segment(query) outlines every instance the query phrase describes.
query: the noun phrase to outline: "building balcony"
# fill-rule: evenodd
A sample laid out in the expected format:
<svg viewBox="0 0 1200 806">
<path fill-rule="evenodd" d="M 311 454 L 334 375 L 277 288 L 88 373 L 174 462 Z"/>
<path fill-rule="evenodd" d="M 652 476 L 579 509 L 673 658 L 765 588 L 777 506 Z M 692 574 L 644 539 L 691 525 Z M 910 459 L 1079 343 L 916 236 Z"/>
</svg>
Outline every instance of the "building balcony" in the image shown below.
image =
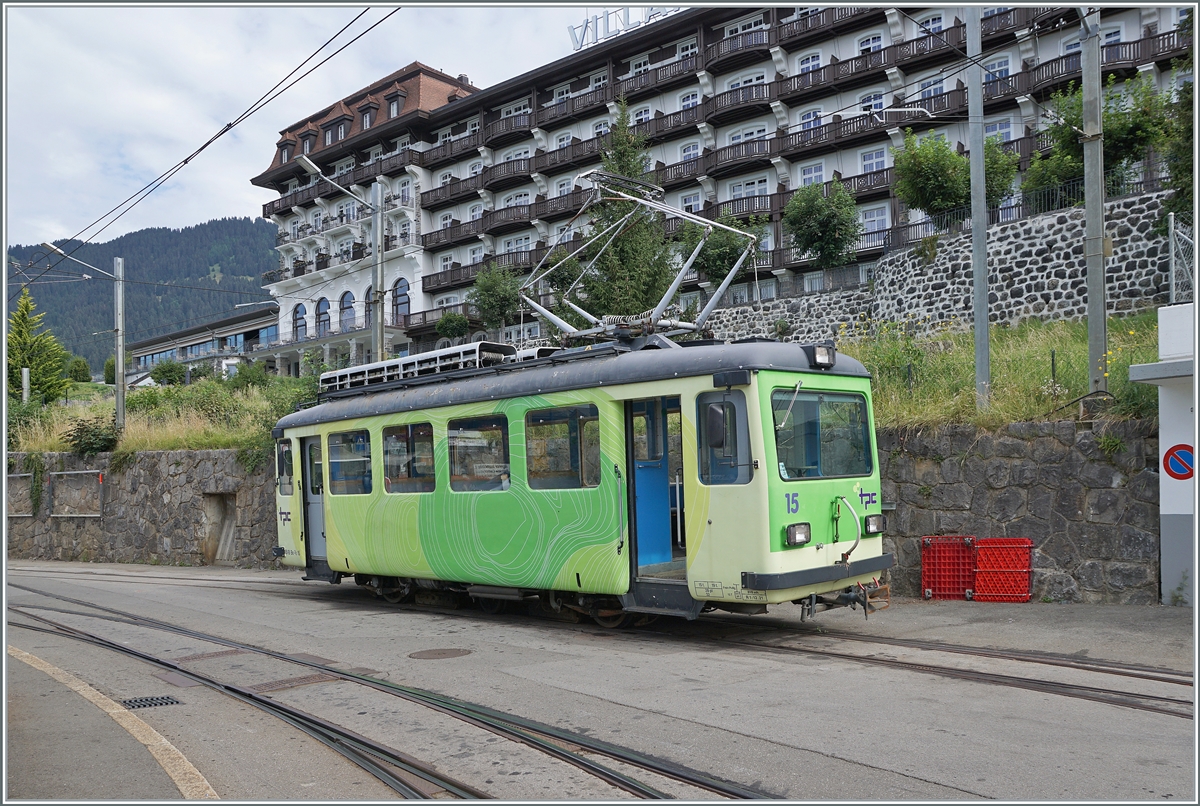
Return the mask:
<svg viewBox="0 0 1200 806">
<path fill-rule="evenodd" d="M 538 220 L 551 221 L 569 217 L 578 213 L 586 202 L 592 192 L 587 190 L 575 190 L 563 195 L 537 201 L 533 206 L 531 217 Z"/>
<path fill-rule="evenodd" d="M 695 183 L 700 176 L 706 175 L 706 157 L 696 158 L 671 164 L 657 170 L 654 175 L 654 182 L 665 189 Z"/>
<path fill-rule="evenodd" d="M 989 107 L 1009 102 L 1021 95 L 1027 94 L 1029 90 L 1029 72 L 1022 71 L 1004 77 L 992 79 L 984 82 L 983 87 L 983 95 L 985 110 Z"/>
<path fill-rule="evenodd" d="M 943 58 L 959 57 L 960 53 L 965 52 L 965 24 L 960 24 L 946 28 L 939 32 L 929 34 L 889 46 L 886 50 L 892 51 L 889 56 L 890 62 L 906 72 L 910 72 Z"/>
<path fill-rule="evenodd" d="M 532 204 L 520 204 L 504 208 L 485 212 L 483 216 L 483 231 L 490 235 L 499 234 L 530 227 Z"/>
<path fill-rule="evenodd" d="M 533 172 L 548 175 L 562 170 L 577 168 L 584 165 L 600 163 L 602 151 L 607 145 L 609 137 L 601 136 L 582 141 L 575 140 L 567 146 L 533 156 L 531 166 Z"/>
<path fill-rule="evenodd" d="M 479 130 L 456 138 L 444 141 L 422 153 L 422 167 L 433 169 L 456 161 L 462 158 L 464 154 L 477 154 L 479 148 L 483 143 L 483 138 Z"/>
<path fill-rule="evenodd" d="M 828 38 L 831 33 L 836 33 L 857 28 L 870 21 L 872 16 L 885 17 L 884 7 L 839 7 L 822 9 L 816 13 L 793 19 L 782 20 L 776 27 L 776 42 L 790 52 L 810 44 L 814 41 Z"/>
<path fill-rule="evenodd" d="M 704 216 L 714 221 L 724 217 L 743 219 L 752 216 L 769 216 L 780 212 L 782 194 L 775 193 L 752 196 L 729 200 L 711 205 L 704 210 Z"/>
<path fill-rule="evenodd" d="M 643 73 L 620 80 L 615 85 L 615 97 L 623 96 L 631 101 L 691 82 L 695 81 L 695 74 L 699 67 L 698 57 L 694 54 L 650 69 Z"/>
<path fill-rule="evenodd" d="M 478 310 L 475 306 L 464 303 L 452 305 L 404 315 L 400 317 L 393 317 L 397 320 L 394 326 L 401 327 L 413 334 L 436 332 L 437 322 L 448 313 L 458 313 L 466 316 L 472 325 L 477 327 L 482 326 L 482 320 Z"/>
<path fill-rule="evenodd" d="M 479 219 L 453 225 L 421 236 L 422 247 L 428 249 L 443 248 L 477 240 L 479 235 L 483 233 L 483 220 Z"/>
<path fill-rule="evenodd" d="M 1010 8 L 1005 11 L 983 17 L 981 21 L 981 31 L 984 44 L 991 44 L 993 40 L 1004 35 L 1014 33 L 1018 30 L 1029 27 L 1035 9 L 1026 7 Z"/>
<path fill-rule="evenodd" d="M 543 128 L 554 126 L 603 112 L 606 108 L 608 102 L 616 97 L 611 87 L 606 85 L 576 95 L 542 107 L 537 111 L 536 118 L 538 127 Z"/>
<path fill-rule="evenodd" d="M 263 217 L 269 219 L 272 215 L 290 212 L 292 207 L 301 206 L 321 196 L 334 194 L 332 187 L 329 193 L 322 192 L 321 185 L 315 184 L 310 185 L 284 195 L 263 205 Z"/>
<path fill-rule="evenodd" d="M 434 210 L 457 203 L 470 198 L 479 198 L 479 190 L 483 189 L 487 173 L 487 168 L 479 175 L 451 181 L 447 184 L 421 193 L 421 206 L 427 209 Z"/>
<path fill-rule="evenodd" d="M 702 120 L 703 107 L 699 105 L 687 109 L 664 115 L 660 113 L 651 119 L 630 127 L 638 134 L 644 136 L 651 142 L 664 142 L 674 138 L 696 133 L 696 124 Z"/>
<path fill-rule="evenodd" d="M 419 245 L 419 240 L 413 237 L 411 232 L 398 235 L 385 235 L 384 246 L 384 251 L 386 252 L 412 245 Z"/>
<path fill-rule="evenodd" d="M 405 147 L 397 153 L 382 157 L 378 162 L 377 171 L 386 176 L 394 176 L 404 173 L 409 165 L 422 166 L 421 153 Z"/>
<path fill-rule="evenodd" d="M 721 125 L 767 113 L 771 111 L 771 102 L 777 99 L 777 82 L 750 85 L 720 93 L 705 100 L 703 105 L 705 121 L 715 125 Z"/>
<path fill-rule="evenodd" d="M 531 182 L 532 164 L 532 158 L 521 158 L 495 164 L 483 174 L 483 187 L 492 192 Z"/>
<path fill-rule="evenodd" d="M 753 167 L 769 165 L 772 155 L 772 140 L 763 138 L 740 143 L 716 149 L 704 157 L 706 174 L 717 177 L 744 171 Z"/>
<path fill-rule="evenodd" d="M 531 130 L 534 125 L 535 115 L 531 112 L 512 115 L 495 120 L 487 124 L 484 131 L 483 144 L 491 148 L 496 148 L 531 136 Z"/>
<path fill-rule="evenodd" d="M 770 49 L 775 43 L 774 28 L 764 28 L 749 31 L 726 38 L 705 48 L 705 70 L 711 73 L 721 73 L 737 67 L 770 58 Z"/>
<path fill-rule="evenodd" d="M 1159 35 L 1141 40 L 1104 45 L 1100 48 L 1102 69 L 1105 76 L 1116 73 L 1127 79 L 1134 74 L 1138 65 L 1168 58 L 1154 51 L 1163 43 L 1171 40 L 1167 37 Z M 1077 52 L 1043 62 L 1029 71 L 1028 89 L 1043 98 L 1073 80 L 1082 79 L 1081 53 Z M 1190 40 L 1181 47 L 1176 37 L 1176 51 L 1181 54 L 1191 45 Z"/>
</svg>

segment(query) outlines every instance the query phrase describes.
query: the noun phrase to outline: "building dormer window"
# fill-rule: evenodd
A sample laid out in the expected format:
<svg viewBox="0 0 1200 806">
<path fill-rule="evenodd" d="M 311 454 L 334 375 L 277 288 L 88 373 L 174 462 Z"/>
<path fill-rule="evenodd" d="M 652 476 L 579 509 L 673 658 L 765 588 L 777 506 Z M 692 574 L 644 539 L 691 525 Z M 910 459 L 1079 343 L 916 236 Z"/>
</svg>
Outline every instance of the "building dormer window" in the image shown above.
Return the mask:
<svg viewBox="0 0 1200 806">
<path fill-rule="evenodd" d="M 283 146 L 280 151 L 280 163 L 284 164 L 288 161 L 289 155 L 289 150 L 287 146 Z"/>
<path fill-rule="evenodd" d="M 400 105 L 398 99 L 394 99 L 389 102 L 389 118 L 393 118 L 399 115 L 399 111 Z"/>
<path fill-rule="evenodd" d="M 303 141 L 303 154 L 309 154 L 311 150 L 312 138 L 305 138 Z"/>
<path fill-rule="evenodd" d="M 345 123 L 339 123 L 337 129 L 337 138 L 340 142 L 345 136 Z"/>
<path fill-rule="evenodd" d="M 332 144 L 333 130 L 328 128 L 325 132 L 325 145 L 328 146 Z"/>
<path fill-rule="evenodd" d="M 371 124 L 371 115 L 370 111 L 368 111 L 363 113 L 362 120 L 362 129 L 365 130 L 370 128 Z"/>
</svg>

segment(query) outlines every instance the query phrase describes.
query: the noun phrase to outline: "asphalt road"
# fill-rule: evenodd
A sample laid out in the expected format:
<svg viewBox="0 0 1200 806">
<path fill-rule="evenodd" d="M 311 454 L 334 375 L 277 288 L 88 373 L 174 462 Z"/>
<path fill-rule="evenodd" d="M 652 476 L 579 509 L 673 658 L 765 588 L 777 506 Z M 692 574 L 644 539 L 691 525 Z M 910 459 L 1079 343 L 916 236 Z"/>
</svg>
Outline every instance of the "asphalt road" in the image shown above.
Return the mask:
<svg viewBox="0 0 1200 806">
<path fill-rule="evenodd" d="M 771 652 L 720 642 L 722 636 L 764 641 L 772 628 L 800 626 L 791 607 L 775 608 L 768 617 L 703 617 L 704 624 L 661 621 L 647 629 L 607 631 L 589 623 L 563 624 L 520 615 L 488 616 L 474 609 L 452 611 L 388 605 L 346 582 L 339 586 L 301 582 L 296 573 L 16 561 L 8 564 L 7 604 L 81 609 L 13 587 L 21 584 L 289 653 L 305 653 L 376 672 L 378 676 L 598 737 L 784 798 L 800 800 L 1196 800 L 1196 721 L 1102 703 L 888 667 L 823 654 Z M 13 627 L 24 618 L 10 611 L 7 644 L 89 684 L 111 701 L 170 695 L 181 703 L 133 711 L 225 800 L 386 800 L 396 794 L 318 742 L 273 718 L 202 687 L 174 687 L 143 662 L 65 638 Z M 1183 608 L 902 601 L 865 621 L 860 610 L 819 614 L 817 625 L 835 632 L 1057 654 L 1192 671 L 1195 657 L 1193 611 Z M 7 798 L 156 800 L 183 798 L 179 783 L 141 740 L 77 691 L 13 656 L 6 655 L 8 753 Z M 419 709 L 390 706 L 343 682 L 290 687 L 271 696 L 344 723 L 507 798 L 605 800 L 626 796 L 602 785 L 578 781 L 501 739 L 482 740 Z M 911 648 L 850 642 L 809 631 L 804 646 L 945 665 L 960 664 L 1012 675 L 1033 673 L 1028 664 L 924 654 Z M 108 634 L 174 658 L 215 649 L 193 639 L 107 623 Z M 1045 668 L 1035 672 L 1055 679 L 1192 697 L 1193 689 Z M 270 679 L 252 655 L 205 662 Z M 30 610 L 100 630 L 94 617 Z M 451 657 L 421 658 L 423 650 L 466 650 Z"/>
</svg>

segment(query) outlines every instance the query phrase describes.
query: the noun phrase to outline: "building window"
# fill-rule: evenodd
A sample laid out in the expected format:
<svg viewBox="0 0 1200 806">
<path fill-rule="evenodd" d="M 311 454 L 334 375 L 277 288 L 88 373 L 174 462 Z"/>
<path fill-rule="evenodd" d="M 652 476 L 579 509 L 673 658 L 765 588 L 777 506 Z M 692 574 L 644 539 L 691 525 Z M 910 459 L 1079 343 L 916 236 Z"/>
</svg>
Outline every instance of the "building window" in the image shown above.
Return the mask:
<svg viewBox="0 0 1200 806">
<path fill-rule="evenodd" d="M 993 7 L 984 9 L 981 16 L 985 19 L 992 16 L 1010 11 L 1011 7 Z"/>
<path fill-rule="evenodd" d="M 529 159 L 531 151 L 529 147 L 524 147 L 522 148 L 514 149 L 506 153 L 503 158 L 503 162 L 509 162 L 520 159 Z"/>
<path fill-rule="evenodd" d="M 298 239 L 299 235 L 299 225 L 300 227 L 299 219 L 295 219 L 291 221 L 290 228 L 290 235 L 292 240 Z"/>
<path fill-rule="evenodd" d="M 1012 140 L 1011 123 L 1008 119 L 989 123 L 985 122 L 985 139 L 996 137 L 1002 142 L 1008 142 Z"/>
<path fill-rule="evenodd" d="M 555 104 L 562 103 L 568 100 L 571 95 L 569 83 L 568 85 L 563 85 L 554 89 L 553 94 Z"/>
<path fill-rule="evenodd" d="M 698 52 L 697 39 L 690 39 L 677 45 L 677 58 L 682 59 L 695 54 Z"/>
<path fill-rule="evenodd" d="M 865 112 L 875 112 L 883 110 L 883 92 L 874 92 L 863 95 L 860 99 L 860 108 Z"/>
<path fill-rule="evenodd" d="M 503 243 L 503 253 L 525 252 L 530 250 L 531 239 L 529 235 L 506 238 Z"/>
<path fill-rule="evenodd" d="M 878 51 L 882 49 L 882 39 L 881 35 L 871 35 L 863 38 L 859 40 L 858 45 L 860 55 L 864 55 L 869 53 Z"/>
<path fill-rule="evenodd" d="M 755 179 L 751 179 L 735 182 L 730 185 L 730 199 L 737 199 L 762 195 L 767 195 L 767 178 L 764 176 Z"/>
<path fill-rule="evenodd" d="M 303 141 L 303 153 L 307 155 L 311 150 L 312 138 L 305 138 Z"/>
<path fill-rule="evenodd" d="M 689 109 L 695 107 L 699 104 L 699 92 L 694 91 L 683 94 L 680 98 L 680 109 L 683 110 Z"/>
<path fill-rule="evenodd" d="M 937 14 L 928 17 L 923 20 L 918 22 L 918 29 L 925 34 L 934 34 L 943 31 L 943 18 L 941 14 Z"/>
<path fill-rule="evenodd" d="M 863 152 L 861 156 L 863 173 L 868 173 L 885 169 L 885 149 L 881 148 Z"/>
<path fill-rule="evenodd" d="M 513 116 L 530 112 L 530 106 L 528 98 L 520 101 L 502 109 L 501 114 L 502 118 L 512 117 Z"/>
<path fill-rule="evenodd" d="M 765 83 L 765 73 L 756 73 L 739 77 L 730 81 L 727 88 L 731 90 L 742 87 Z"/>
<path fill-rule="evenodd" d="M 758 29 L 764 27 L 764 22 L 763 17 L 760 13 L 758 16 L 754 17 L 727 25 L 725 29 L 725 34 L 726 38 L 732 37 L 745 32 Z"/>
<path fill-rule="evenodd" d="M 399 113 L 399 101 L 396 99 L 394 99 L 389 102 L 389 118 L 395 118 Z"/>
<path fill-rule="evenodd" d="M 297 304 L 293 310 L 292 321 L 293 336 L 295 341 L 301 341 L 307 338 L 306 307 L 302 304 Z"/>
<path fill-rule="evenodd" d="M 823 167 L 823 163 L 818 163 L 813 165 L 803 166 L 801 169 L 801 187 L 815 184 L 824 184 Z"/>
<path fill-rule="evenodd" d="M 920 82 L 920 98 L 925 99 L 931 98 L 935 96 L 943 94 L 943 80 L 939 77 Z"/>
<path fill-rule="evenodd" d="M 470 207 L 469 212 L 469 219 L 472 221 L 480 220 L 482 218 L 483 208 L 483 204 L 475 204 Z"/>
<path fill-rule="evenodd" d="M 337 138 L 340 142 L 345 136 L 345 123 L 339 123 L 337 130 Z"/>
<path fill-rule="evenodd" d="M 818 70 L 821 66 L 821 53 L 815 53 L 800 58 L 798 62 L 798 74 L 802 74 Z"/>
<path fill-rule="evenodd" d="M 570 194 L 573 190 L 573 179 L 568 178 L 558 180 L 556 184 L 556 196 L 561 197 Z"/>
<path fill-rule="evenodd" d="M 565 132 L 557 135 L 556 142 L 556 149 L 562 149 L 570 146 L 573 138 L 571 132 Z"/>
<path fill-rule="evenodd" d="M 313 213 L 313 226 L 314 230 L 319 232 L 322 227 L 322 213 L 319 209 Z"/>
<path fill-rule="evenodd" d="M 330 302 L 325 298 L 321 298 L 318 302 L 316 308 L 316 322 L 317 336 L 320 337 L 327 335 L 330 331 L 331 326 L 330 317 Z"/>
<path fill-rule="evenodd" d="M 483 261 L 483 246 L 474 246 L 469 248 L 468 253 L 468 264 L 477 264 Z"/>
<path fill-rule="evenodd" d="M 370 111 L 368 111 L 363 113 L 362 120 L 362 129 L 365 130 L 370 128 L 371 124 L 371 115 Z"/>
<path fill-rule="evenodd" d="M 735 144 L 747 141 L 765 139 L 767 131 L 767 127 L 762 124 L 757 124 L 746 128 L 738 132 L 734 132 L 729 135 L 729 144 Z"/>
<path fill-rule="evenodd" d="M 469 121 L 468 120 L 466 132 L 469 135 L 476 133 L 480 130 L 480 120 L 476 118 Z"/>
<path fill-rule="evenodd" d="M 747 283 L 738 283 L 729 287 L 729 300 L 731 305 L 746 305 L 750 300 L 749 288 Z"/>
<path fill-rule="evenodd" d="M 824 290 L 824 271 L 816 271 L 803 274 L 803 288 L 805 293 L 818 293 Z"/>
<path fill-rule="evenodd" d="M 452 212 L 448 212 L 441 215 L 439 221 L 439 229 L 445 229 L 452 226 L 454 216 Z"/>
<path fill-rule="evenodd" d="M 355 322 L 354 301 L 354 297 L 352 293 L 348 291 L 341 296 L 339 303 L 339 328 L 341 332 L 346 332 L 354 329 Z"/>
<path fill-rule="evenodd" d="M 632 120 L 635 125 L 646 122 L 651 118 L 651 110 L 649 106 L 640 108 L 634 112 Z"/>
<path fill-rule="evenodd" d="M 328 146 L 332 144 L 332 139 L 333 133 L 332 129 L 325 130 L 325 145 Z"/>
<path fill-rule="evenodd" d="M 680 199 L 680 208 L 689 213 L 699 213 L 702 209 L 701 193 L 697 191 L 683 194 Z"/>
<path fill-rule="evenodd" d="M 610 123 L 606 120 L 596 122 L 593 126 L 593 134 L 595 137 L 599 137 L 607 135 L 610 129 Z"/>
<path fill-rule="evenodd" d="M 447 143 L 451 141 L 452 137 L 451 130 L 447 128 L 438 133 L 438 141 L 439 145 Z"/>
<path fill-rule="evenodd" d="M 503 203 L 504 208 L 514 207 L 520 205 L 528 205 L 530 201 L 530 195 L 528 191 L 523 191 L 510 194 L 504 198 Z"/>
<path fill-rule="evenodd" d="M 500 415 L 448 421 L 447 438 L 451 489 L 455 491 L 496 491 L 509 489 L 509 457 L 507 416 Z"/>
<path fill-rule="evenodd" d="M 822 125 L 822 109 L 808 110 L 800 115 L 800 130 L 806 130 L 813 129 Z"/>
<path fill-rule="evenodd" d="M 887 206 L 880 206 L 859 210 L 859 217 L 863 227 L 863 237 L 862 241 L 865 248 L 875 248 L 883 246 L 885 242 L 887 226 Z"/>
<path fill-rule="evenodd" d="M 468 171 L 469 176 L 473 177 L 481 174 L 483 169 L 483 164 L 480 160 L 470 164 Z"/>
<path fill-rule="evenodd" d="M 777 298 L 777 287 L 775 278 L 759 280 L 758 287 L 758 295 L 761 300 L 769 300 Z M 763 249 L 770 249 L 764 246 Z"/>
<path fill-rule="evenodd" d="M 409 314 L 410 301 L 408 292 L 409 288 L 409 283 L 405 278 L 401 277 L 394 284 L 392 290 L 392 325 L 400 325 L 404 317 Z"/>
<path fill-rule="evenodd" d="M 397 184 L 396 195 L 402 204 L 407 205 L 412 201 L 412 187 L 411 180 L 406 179 Z"/>
<path fill-rule="evenodd" d="M 648 56 L 641 56 L 632 60 L 630 65 L 631 69 L 630 74 L 632 76 L 637 76 L 645 73 L 649 71 L 650 60 Z"/>
<path fill-rule="evenodd" d="M 599 89 L 607 86 L 608 82 L 608 76 L 607 72 L 592 75 L 590 81 L 590 86 L 591 90 Z"/>
<path fill-rule="evenodd" d="M 1010 61 L 1007 56 L 984 65 L 986 73 L 985 81 L 991 81 L 1009 76 L 1010 72 Z"/>
<path fill-rule="evenodd" d="M 434 304 L 436 308 L 441 308 L 450 307 L 459 304 L 459 296 L 456 294 L 447 294 L 435 299 Z"/>
<path fill-rule="evenodd" d="M 288 160 L 289 154 L 289 150 L 286 146 L 281 148 L 280 155 L 280 163 L 285 164 Z"/>
<path fill-rule="evenodd" d="M 449 184 L 453 181 L 454 177 L 452 172 L 447 171 L 442 173 L 439 178 L 439 186 L 445 186 Z"/>
<path fill-rule="evenodd" d="M 680 157 L 682 161 L 694 160 L 700 157 L 700 144 L 696 142 L 692 142 L 681 145 L 680 152 Z"/>
<path fill-rule="evenodd" d="M 443 271 L 449 271 L 453 266 L 453 261 L 454 263 L 453 255 L 442 255 L 439 260 L 440 270 Z"/>
</svg>

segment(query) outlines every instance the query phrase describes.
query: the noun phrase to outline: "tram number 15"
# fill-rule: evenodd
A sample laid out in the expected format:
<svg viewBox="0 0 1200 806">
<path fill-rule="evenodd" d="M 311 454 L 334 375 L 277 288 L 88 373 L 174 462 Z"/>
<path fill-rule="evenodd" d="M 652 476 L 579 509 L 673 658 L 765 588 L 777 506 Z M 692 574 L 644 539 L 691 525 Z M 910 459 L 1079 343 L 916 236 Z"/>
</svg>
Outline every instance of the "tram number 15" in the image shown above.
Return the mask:
<svg viewBox="0 0 1200 806">
<path fill-rule="evenodd" d="M 788 514 L 794 514 L 799 512 L 800 507 L 797 492 L 793 492 L 789 493 L 785 493 L 785 498 Z"/>
</svg>

